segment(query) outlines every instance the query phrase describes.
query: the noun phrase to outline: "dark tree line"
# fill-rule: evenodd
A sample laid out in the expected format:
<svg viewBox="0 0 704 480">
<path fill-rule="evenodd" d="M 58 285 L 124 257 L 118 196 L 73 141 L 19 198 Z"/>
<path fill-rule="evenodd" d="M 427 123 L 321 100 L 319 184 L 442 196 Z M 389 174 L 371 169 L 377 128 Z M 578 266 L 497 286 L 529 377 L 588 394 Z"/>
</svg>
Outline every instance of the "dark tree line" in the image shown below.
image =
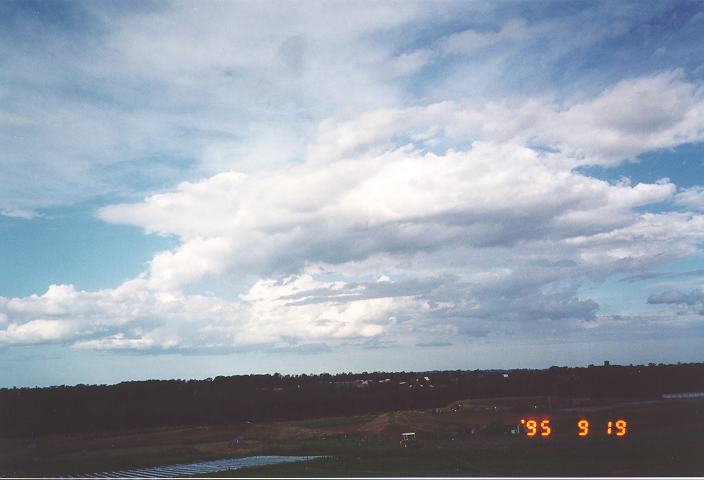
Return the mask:
<svg viewBox="0 0 704 480">
<path fill-rule="evenodd" d="M 653 365 L 645 366 L 617 366 L 581 368 L 553 367 L 547 370 L 461 371 L 341 374 L 335 375 L 242 375 L 203 380 L 158 380 L 125 382 L 115 385 L 93 385 L 0 389 L 0 435 L 6 437 L 53 433 L 96 432 L 178 425 L 287 420 L 381 412 L 393 410 L 439 407 L 459 399 L 510 396 L 528 396 L 549 395 L 568 397 L 655 397 L 664 393 L 704 391 L 704 364 Z"/>
</svg>

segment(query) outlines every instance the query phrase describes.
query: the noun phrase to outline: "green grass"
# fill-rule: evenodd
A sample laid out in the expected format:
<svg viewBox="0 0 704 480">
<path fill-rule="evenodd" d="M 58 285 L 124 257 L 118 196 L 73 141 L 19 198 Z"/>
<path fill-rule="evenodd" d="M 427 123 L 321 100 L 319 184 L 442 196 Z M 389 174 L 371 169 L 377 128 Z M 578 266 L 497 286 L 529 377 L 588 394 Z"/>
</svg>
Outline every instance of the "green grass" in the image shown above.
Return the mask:
<svg viewBox="0 0 704 480">
<path fill-rule="evenodd" d="M 342 417 L 323 418 L 299 421 L 287 422 L 290 425 L 308 428 L 328 428 L 332 427 L 357 424 L 362 423 L 366 423 L 374 419 L 376 415 L 362 415 L 364 416 Z"/>
<path fill-rule="evenodd" d="M 673 447 L 651 444 L 650 445 L 601 442 L 585 445 L 545 443 L 540 444 L 502 445 L 469 448 L 401 450 L 383 455 L 370 453 L 343 455 L 306 462 L 283 464 L 211 474 L 220 477 L 326 477 L 399 476 L 602 476 L 658 475 L 695 476 L 704 473 L 700 442 L 683 449 L 681 445 Z"/>
<path fill-rule="evenodd" d="M 211 476 L 236 477 L 348 477 L 371 476 L 640 476 L 704 476 L 704 403 L 682 403 L 635 409 L 623 408 L 608 412 L 598 412 L 587 415 L 594 426 L 593 434 L 586 438 L 577 437 L 574 420 L 562 419 L 554 423 L 555 434 L 547 439 L 518 436 L 478 436 L 465 441 L 438 441 L 428 437 L 420 440 L 422 446 L 417 449 L 401 450 L 392 439 L 377 438 L 363 442 L 353 437 L 311 441 L 307 444 L 299 442 L 298 447 L 292 454 L 327 455 L 332 457 L 308 462 L 275 465 L 218 473 Z M 621 416 L 629 419 L 629 434 L 622 438 L 608 437 L 601 430 L 606 421 Z"/>
<path fill-rule="evenodd" d="M 704 402 L 672 402 L 636 407 L 620 405 L 609 410 L 585 414 L 593 424 L 592 436 L 585 438 L 576 437 L 576 420 L 567 415 L 553 417 L 554 434 L 548 438 L 482 434 L 449 441 L 447 433 L 457 427 L 439 422 L 434 430 L 415 429 L 421 446 L 417 449 L 400 449 L 394 430 L 379 435 L 359 432 L 352 428 L 346 434 L 344 428 L 312 437 L 298 438 L 282 438 L 267 434 L 247 438 L 248 449 L 228 449 L 225 441 L 207 441 L 139 446 L 135 443 L 110 448 L 110 442 L 101 437 L 100 445 L 86 441 L 69 449 L 56 442 L 47 442 L 42 451 L 8 449 L 0 453 L 0 477 L 11 462 L 31 476 L 53 476 L 69 473 L 95 472 L 171 464 L 237 456 L 264 455 L 323 455 L 329 458 L 312 461 L 222 472 L 208 476 L 239 477 L 442 476 L 652 476 L 700 476 L 704 474 Z M 372 415 L 344 418 L 329 418 L 297 422 L 322 428 L 349 425 L 371 420 Z M 603 431 L 608 419 L 628 418 L 629 434 L 623 438 L 606 437 Z M 460 414 L 448 418 L 459 422 Z M 390 420 L 392 424 L 398 419 L 393 414 Z"/>
</svg>

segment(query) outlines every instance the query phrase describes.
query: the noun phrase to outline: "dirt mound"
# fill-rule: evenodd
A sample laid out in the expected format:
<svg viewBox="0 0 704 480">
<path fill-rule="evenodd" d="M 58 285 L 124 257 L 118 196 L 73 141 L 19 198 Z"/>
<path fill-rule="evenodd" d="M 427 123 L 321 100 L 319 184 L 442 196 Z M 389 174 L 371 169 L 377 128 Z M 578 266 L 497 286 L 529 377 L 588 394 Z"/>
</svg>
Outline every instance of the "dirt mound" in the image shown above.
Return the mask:
<svg viewBox="0 0 704 480">
<path fill-rule="evenodd" d="M 257 425 L 251 430 L 250 435 L 254 437 L 265 438 L 277 440 L 297 439 L 317 437 L 321 434 L 317 430 L 308 428 L 288 425 L 281 423 L 267 423 Z"/>
<path fill-rule="evenodd" d="M 443 426 L 435 415 L 426 412 L 418 411 L 405 411 L 397 413 L 397 423 L 407 429 L 414 430 L 438 430 Z"/>
<path fill-rule="evenodd" d="M 393 421 L 394 413 L 392 412 L 390 413 L 384 413 L 377 416 L 372 420 L 359 427 L 358 431 L 373 434 L 381 434 L 388 433 L 396 423 Z"/>
<path fill-rule="evenodd" d="M 357 431 L 374 434 L 397 434 L 401 432 L 410 431 L 437 430 L 442 428 L 442 425 L 434 415 L 421 411 L 401 411 L 381 414 L 374 419 L 360 427 Z"/>
</svg>

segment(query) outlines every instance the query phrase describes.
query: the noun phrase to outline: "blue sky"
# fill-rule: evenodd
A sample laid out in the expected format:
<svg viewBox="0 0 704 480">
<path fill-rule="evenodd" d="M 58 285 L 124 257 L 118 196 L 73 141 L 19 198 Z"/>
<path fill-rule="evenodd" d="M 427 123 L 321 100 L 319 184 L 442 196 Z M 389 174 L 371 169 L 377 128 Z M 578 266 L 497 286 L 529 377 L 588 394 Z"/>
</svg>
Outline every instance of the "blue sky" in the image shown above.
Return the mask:
<svg viewBox="0 0 704 480">
<path fill-rule="evenodd" d="M 0 1 L 0 386 L 21 386 L 111 382 L 148 378 L 196 378 L 237 373 L 536 367 L 598 363 L 704 361 L 699 346 L 704 338 L 704 258 L 704 6 L 699 2 L 53 2 Z"/>
</svg>

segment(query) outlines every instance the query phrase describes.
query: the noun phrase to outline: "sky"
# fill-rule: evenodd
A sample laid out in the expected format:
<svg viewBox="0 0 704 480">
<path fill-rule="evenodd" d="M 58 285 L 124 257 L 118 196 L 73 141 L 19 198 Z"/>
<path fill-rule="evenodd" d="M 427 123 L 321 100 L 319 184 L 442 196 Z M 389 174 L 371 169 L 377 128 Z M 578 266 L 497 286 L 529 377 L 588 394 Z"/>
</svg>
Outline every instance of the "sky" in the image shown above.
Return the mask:
<svg viewBox="0 0 704 480">
<path fill-rule="evenodd" d="M 102 2 L 0 1 L 0 387 L 117 383 L 124 380 L 214 377 L 218 375 L 546 367 L 554 365 L 704 361 L 704 50 L 704 3 L 683 1 L 508 1 Z"/>
</svg>

